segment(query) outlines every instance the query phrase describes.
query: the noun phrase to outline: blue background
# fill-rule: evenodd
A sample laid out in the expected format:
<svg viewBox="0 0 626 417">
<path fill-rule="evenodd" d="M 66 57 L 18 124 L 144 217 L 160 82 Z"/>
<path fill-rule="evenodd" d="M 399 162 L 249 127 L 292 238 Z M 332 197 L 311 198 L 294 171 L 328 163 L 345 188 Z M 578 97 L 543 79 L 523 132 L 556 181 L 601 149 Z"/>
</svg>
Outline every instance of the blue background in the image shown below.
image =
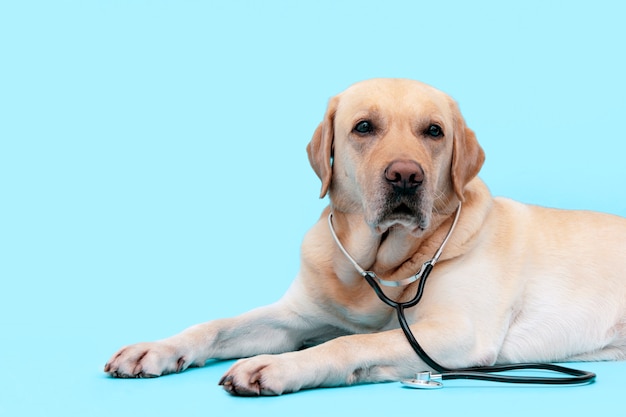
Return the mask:
<svg viewBox="0 0 626 417">
<path fill-rule="evenodd" d="M 416 78 L 455 96 L 486 152 L 487 160 L 481 175 L 495 194 L 548 206 L 591 209 L 626 215 L 624 151 L 626 106 L 624 2 L 524 1 L 515 2 L 411 1 L 121 1 L 18 1 L 0 2 L 0 415 L 208 415 L 227 412 L 231 415 L 338 415 L 342 414 L 383 415 L 426 412 L 498 415 L 561 414 L 587 415 L 610 407 L 611 401 L 623 399 L 625 363 L 593 363 L 580 365 L 599 374 L 598 383 L 588 387 L 564 388 L 493 386 L 487 383 L 457 382 L 438 392 L 417 392 L 386 384 L 309 391 L 277 398 L 245 399 L 230 397 L 216 384 L 230 361 L 154 380 L 113 380 L 101 373 L 107 358 L 123 344 L 166 337 L 194 323 L 243 312 L 278 299 L 298 270 L 299 243 L 327 201 L 318 200 L 319 181 L 309 167 L 304 150 L 331 97 L 355 81 L 378 76 Z"/>
</svg>

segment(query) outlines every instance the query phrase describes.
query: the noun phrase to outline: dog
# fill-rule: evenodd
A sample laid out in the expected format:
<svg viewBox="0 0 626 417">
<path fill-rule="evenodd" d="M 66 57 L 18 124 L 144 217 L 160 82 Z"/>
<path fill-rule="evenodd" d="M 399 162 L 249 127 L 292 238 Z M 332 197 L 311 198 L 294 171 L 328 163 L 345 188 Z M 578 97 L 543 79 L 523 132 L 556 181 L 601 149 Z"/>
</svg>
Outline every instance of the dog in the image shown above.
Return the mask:
<svg viewBox="0 0 626 417">
<path fill-rule="evenodd" d="M 486 157 L 472 130 L 468 128 L 456 102 L 440 90 L 416 81 L 401 79 L 373 79 L 357 83 L 329 100 L 327 111 L 307 147 L 310 164 L 321 181 L 321 197 L 329 195 L 330 204 L 303 240 L 300 272 L 280 301 L 236 317 L 199 324 L 164 340 L 126 346 L 112 356 L 103 370 L 112 376 L 124 378 L 151 377 L 182 371 L 191 366 L 203 366 L 208 359 L 238 359 L 218 383 L 231 394 L 244 396 L 277 395 L 304 389 L 401 380 L 430 367 L 416 355 L 399 328 L 394 309 L 381 302 L 354 265 L 359 265 L 387 281 L 403 282 L 439 249 L 462 203 L 458 222 L 430 276 L 420 305 L 405 311 L 412 330 L 427 353 L 442 366 L 454 368 L 530 362 L 624 360 L 626 354 L 626 219 L 613 215 L 583 211 L 558 210 L 523 204 L 509 199 L 493 197 L 478 175 Z M 388 296 L 404 302 L 412 297 L 417 282 L 384 289 Z M 333 232 L 328 221 L 331 211 Z"/>
</svg>

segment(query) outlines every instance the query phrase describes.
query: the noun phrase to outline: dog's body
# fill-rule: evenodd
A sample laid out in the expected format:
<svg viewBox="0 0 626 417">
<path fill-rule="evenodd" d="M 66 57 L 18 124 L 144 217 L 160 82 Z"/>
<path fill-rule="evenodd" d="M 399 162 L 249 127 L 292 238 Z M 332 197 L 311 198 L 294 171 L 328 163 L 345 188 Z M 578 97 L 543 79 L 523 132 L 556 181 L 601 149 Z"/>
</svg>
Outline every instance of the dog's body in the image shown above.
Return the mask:
<svg viewBox="0 0 626 417">
<path fill-rule="evenodd" d="M 329 192 L 331 204 L 306 236 L 303 244 L 301 269 L 291 288 L 279 302 L 233 318 L 199 324 L 167 339 L 124 347 L 105 365 L 105 371 L 117 377 L 145 377 L 180 371 L 190 366 L 202 366 L 208 359 L 247 358 L 236 362 L 220 382 L 230 393 L 243 395 L 280 394 L 306 388 L 403 379 L 428 368 L 414 353 L 399 328 L 394 310 L 382 303 L 334 242 L 326 219 L 331 209 L 338 238 L 358 264 L 387 280 L 400 280 L 415 274 L 424 261 L 432 258 L 450 227 L 459 201 L 464 201 L 459 222 L 429 279 L 423 299 L 417 307 L 407 311 L 412 330 L 431 357 L 446 367 L 455 368 L 503 363 L 626 359 L 626 219 L 606 214 L 548 209 L 493 197 L 477 175 L 485 156 L 459 112 L 456 103 L 439 91 L 413 80 L 377 79 L 356 84 L 333 99 L 308 148 L 310 162 L 322 182 L 322 196 Z M 384 290 L 392 298 L 403 300 L 413 297 L 417 283 Z"/>
</svg>

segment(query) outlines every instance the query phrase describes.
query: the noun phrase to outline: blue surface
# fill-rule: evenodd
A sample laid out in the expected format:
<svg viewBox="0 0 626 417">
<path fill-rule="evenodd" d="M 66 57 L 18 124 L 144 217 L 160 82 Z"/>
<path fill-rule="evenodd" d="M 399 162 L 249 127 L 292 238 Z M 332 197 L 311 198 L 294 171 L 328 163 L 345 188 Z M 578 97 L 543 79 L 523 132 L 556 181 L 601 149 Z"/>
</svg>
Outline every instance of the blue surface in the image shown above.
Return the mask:
<svg viewBox="0 0 626 417">
<path fill-rule="evenodd" d="M 276 398 L 248 399 L 230 397 L 216 385 L 229 362 L 153 380 L 113 380 L 100 373 L 106 359 L 122 344 L 165 337 L 197 322 L 239 313 L 277 299 L 297 272 L 299 243 L 326 203 L 317 199 L 320 184 L 308 165 L 304 149 L 324 111 L 328 98 L 356 81 L 378 75 L 420 79 L 454 95 L 486 151 L 488 160 L 481 174 L 494 192 L 527 202 L 567 208 L 586 208 L 625 215 L 626 85 L 624 2 L 422 2 L 318 1 L 314 2 L 80 1 L 33 2 L 0 2 L 0 303 L 1 352 L 0 416 L 205 415 L 227 412 L 231 415 L 337 415 L 349 412 L 375 416 L 419 412 L 486 415 L 608 414 L 623 397 L 626 363 L 592 363 L 579 366 L 598 373 L 598 383 L 583 388 L 515 387 L 472 382 L 452 382 L 442 391 L 416 392 L 391 384 L 317 390 Z"/>
</svg>

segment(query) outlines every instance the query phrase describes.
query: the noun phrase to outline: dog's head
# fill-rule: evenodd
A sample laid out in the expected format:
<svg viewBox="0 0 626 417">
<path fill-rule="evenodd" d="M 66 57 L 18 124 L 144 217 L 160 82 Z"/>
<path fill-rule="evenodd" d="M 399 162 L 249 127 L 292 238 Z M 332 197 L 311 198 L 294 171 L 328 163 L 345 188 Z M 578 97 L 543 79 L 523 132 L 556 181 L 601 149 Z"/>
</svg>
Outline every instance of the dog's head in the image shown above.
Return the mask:
<svg viewBox="0 0 626 417">
<path fill-rule="evenodd" d="M 431 87 L 416 81 L 401 79 L 374 79 L 355 84 L 330 100 L 324 119 L 317 128 L 307 148 L 310 163 L 322 182 L 321 198 L 329 192 L 333 208 L 346 212 L 361 212 L 370 226 L 381 233 L 392 227 L 407 227 L 414 235 L 420 235 L 429 225 L 433 211 L 442 211 L 456 205 L 457 200 L 463 200 L 465 186 L 479 171 L 484 161 L 484 153 L 471 130 L 467 127 L 455 101 L 445 94 Z"/>
</svg>

